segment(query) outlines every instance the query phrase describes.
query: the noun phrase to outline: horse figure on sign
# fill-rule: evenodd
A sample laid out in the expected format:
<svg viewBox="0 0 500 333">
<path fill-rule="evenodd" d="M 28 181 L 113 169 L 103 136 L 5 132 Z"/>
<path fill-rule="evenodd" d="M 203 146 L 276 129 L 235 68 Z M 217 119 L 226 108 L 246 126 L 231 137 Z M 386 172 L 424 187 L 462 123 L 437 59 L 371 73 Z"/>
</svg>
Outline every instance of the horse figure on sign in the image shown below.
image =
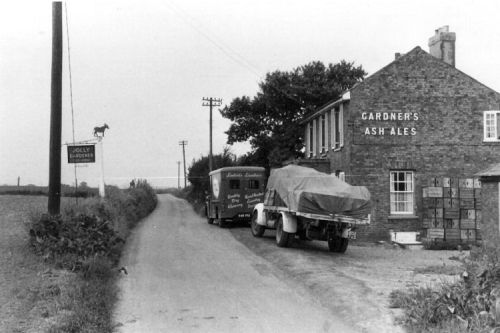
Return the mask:
<svg viewBox="0 0 500 333">
<path fill-rule="evenodd" d="M 94 127 L 94 131 L 93 133 L 95 137 L 97 137 L 99 136 L 98 133 L 102 133 L 102 137 L 104 137 L 104 133 L 106 129 L 109 129 L 109 127 L 106 123 L 102 126 L 98 127 Z"/>
</svg>

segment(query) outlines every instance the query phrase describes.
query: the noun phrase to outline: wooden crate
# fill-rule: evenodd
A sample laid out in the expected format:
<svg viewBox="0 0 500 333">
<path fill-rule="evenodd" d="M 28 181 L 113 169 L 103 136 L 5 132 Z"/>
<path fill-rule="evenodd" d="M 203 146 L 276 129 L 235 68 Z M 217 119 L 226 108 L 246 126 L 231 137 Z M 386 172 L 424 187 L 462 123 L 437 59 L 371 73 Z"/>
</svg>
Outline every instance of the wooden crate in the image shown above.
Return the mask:
<svg viewBox="0 0 500 333">
<path fill-rule="evenodd" d="M 460 218 L 463 219 L 468 219 L 475 220 L 476 216 L 475 213 L 475 209 L 460 209 Z"/>
<path fill-rule="evenodd" d="M 460 217 L 460 212 L 458 208 L 446 208 L 448 209 L 444 209 L 444 212 L 443 217 L 446 219 L 459 219 Z"/>
<path fill-rule="evenodd" d="M 452 187 L 450 188 L 444 188 L 443 193 L 443 197 L 448 198 L 458 198 L 459 195 L 458 188 L 454 188 Z"/>
<path fill-rule="evenodd" d="M 481 198 L 481 188 L 475 188 L 474 191 L 474 196 L 476 199 Z"/>
<path fill-rule="evenodd" d="M 457 208 L 461 205 L 458 204 L 460 203 L 459 199 L 453 198 L 449 197 L 451 198 L 443 198 L 443 208 L 448 209 L 453 208 Z"/>
<path fill-rule="evenodd" d="M 474 229 L 470 229 L 468 230 L 461 230 L 461 240 L 466 241 L 476 241 L 476 230 Z"/>
<path fill-rule="evenodd" d="M 431 198 L 442 198 L 443 196 L 443 187 L 428 187 L 427 190 L 427 196 Z"/>
<path fill-rule="evenodd" d="M 443 198 L 432 198 L 426 197 L 428 198 L 423 198 L 423 206 L 426 208 L 443 208 Z"/>
<path fill-rule="evenodd" d="M 460 220 L 458 219 L 444 219 L 444 225 L 445 229 L 459 229 L 460 224 Z"/>
<path fill-rule="evenodd" d="M 475 213 L 475 218 L 477 222 L 481 222 L 482 220 L 482 212 L 481 210 L 477 210 L 476 208 Z"/>
<path fill-rule="evenodd" d="M 442 184 L 441 186 L 449 188 L 450 186 L 451 188 L 451 184 L 450 179 L 449 177 L 443 177 L 442 180 Z"/>
<path fill-rule="evenodd" d="M 470 188 L 460 188 L 459 191 L 459 198 L 463 199 L 470 198 L 474 198 L 474 189 Z"/>
<path fill-rule="evenodd" d="M 457 178 L 450 178 L 450 187 L 453 188 L 458 188 L 459 186 L 459 179 Z"/>
<path fill-rule="evenodd" d="M 445 240 L 460 240 L 461 238 L 461 230 L 457 229 L 445 229 Z"/>
<path fill-rule="evenodd" d="M 433 228 L 435 223 L 435 219 L 427 218 L 423 218 L 422 223 L 422 227 L 425 228 Z"/>
<path fill-rule="evenodd" d="M 481 200 L 475 199 L 475 208 L 476 210 L 480 210 L 482 209 L 482 205 Z"/>
<path fill-rule="evenodd" d="M 436 218 L 443 218 L 444 216 L 444 209 L 442 208 L 436 208 L 435 210 L 435 214 Z"/>
<path fill-rule="evenodd" d="M 435 228 L 444 228 L 444 220 L 445 219 L 441 218 L 436 217 L 434 225 Z"/>
<path fill-rule="evenodd" d="M 476 228 L 476 224 L 475 220 L 467 219 L 461 219 L 460 222 L 460 229 L 464 229 L 462 230 L 469 229 L 474 229 Z"/>
<path fill-rule="evenodd" d="M 474 209 L 475 207 L 475 199 L 467 198 L 460 198 L 460 207 L 463 208 L 470 209 Z"/>
<path fill-rule="evenodd" d="M 427 229 L 427 238 L 432 239 L 443 239 L 444 237 L 444 229 L 442 228 L 431 228 Z"/>
<path fill-rule="evenodd" d="M 474 184 L 474 182 L 472 178 L 463 178 L 459 179 L 459 188 L 465 188 L 472 189 Z"/>
<path fill-rule="evenodd" d="M 474 178 L 473 184 L 475 185 L 473 187 L 476 189 L 480 189 L 481 187 L 481 182 L 479 178 Z"/>
</svg>

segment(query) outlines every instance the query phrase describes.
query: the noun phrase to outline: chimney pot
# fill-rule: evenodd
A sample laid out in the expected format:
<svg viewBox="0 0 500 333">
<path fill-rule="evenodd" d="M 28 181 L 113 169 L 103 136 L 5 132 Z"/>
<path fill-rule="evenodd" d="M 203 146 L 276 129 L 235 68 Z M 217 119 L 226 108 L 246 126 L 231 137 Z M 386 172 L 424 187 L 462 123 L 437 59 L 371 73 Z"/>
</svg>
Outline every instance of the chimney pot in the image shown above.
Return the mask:
<svg viewBox="0 0 500 333">
<path fill-rule="evenodd" d="M 395 60 L 397 60 L 401 57 L 401 53 L 397 52 L 396 54 L 395 52 Z"/>
</svg>

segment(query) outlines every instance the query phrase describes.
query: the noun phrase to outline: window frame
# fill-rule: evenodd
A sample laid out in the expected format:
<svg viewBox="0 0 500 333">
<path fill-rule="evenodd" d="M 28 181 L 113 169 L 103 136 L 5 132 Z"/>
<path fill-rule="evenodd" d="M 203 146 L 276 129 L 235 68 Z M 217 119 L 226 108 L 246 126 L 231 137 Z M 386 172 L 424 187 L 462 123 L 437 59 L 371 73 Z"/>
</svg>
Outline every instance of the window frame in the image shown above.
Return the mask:
<svg viewBox="0 0 500 333">
<path fill-rule="evenodd" d="M 390 170 L 389 175 L 389 211 L 391 216 L 404 215 L 402 216 L 414 215 L 415 207 L 415 174 L 414 170 L 401 170 Z M 399 184 L 411 184 L 411 190 L 394 190 L 394 183 Z M 399 174 L 404 172 L 404 179 L 399 181 L 399 176 L 396 176 L 396 180 L 394 180 L 393 175 L 395 174 Z M 398 210 L 398 207 L 400 204 L 407 205 L 407 210 Z M 398 194 L 402 194 L 403 200 L 395 200 L 398 196 Z M 407 179 L 407 174 L 411 175 L 409 179 Z M 404 196 L 408 194 L 408 197 Z"/>
<path fill-rule="evenodd" d="M 486 111 L 483 111 L 483 142 L 500 142 L 500 135 L 499 137 L 500 131 L 499 127 L 500 115 L 500 110 L 490 110 Z M 489 128 L 493 129 L 491 136 L 487 136 L 490 134 Z M 488 124 L 488 121 L 492 121 L 493 123 L 492 125 Z M 493 119 L 488 119 L 488 116 L 493 116 Z"/>
</svg>

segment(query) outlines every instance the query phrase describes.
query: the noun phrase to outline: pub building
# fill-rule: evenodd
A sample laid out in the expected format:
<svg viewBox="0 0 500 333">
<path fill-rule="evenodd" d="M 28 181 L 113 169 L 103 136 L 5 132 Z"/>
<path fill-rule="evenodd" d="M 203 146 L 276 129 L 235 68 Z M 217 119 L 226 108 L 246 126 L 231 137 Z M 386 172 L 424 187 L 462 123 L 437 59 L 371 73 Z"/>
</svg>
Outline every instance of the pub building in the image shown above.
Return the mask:
<svg viewBox="0 0 500 333">
<path fill-rule="evenodd" d="M 305 157 L 294 162 L 336 175 L 350 184 L 366 186 L 371 194 L 373 203 L 370 226 L 357 229 L 358 239 L 366 241 L 390 240 L 390 232 L 420 232 L 423 240 L 457 242 L 473 242 L 481 238 L 480 225 L 481 218 L 480 181 L 473 176 L 487 167 L 500 161 L 500 94 L 455 67 L 455 45 L 456 35 L 445 26 L 435 31 L 434 36 L 429 39 L 429 53 L 417 46 L 405 54 L 396 54 L 393 61 L 344 93 L 340 99 L 333 101 L 304 118 Z"/>
</svg>

